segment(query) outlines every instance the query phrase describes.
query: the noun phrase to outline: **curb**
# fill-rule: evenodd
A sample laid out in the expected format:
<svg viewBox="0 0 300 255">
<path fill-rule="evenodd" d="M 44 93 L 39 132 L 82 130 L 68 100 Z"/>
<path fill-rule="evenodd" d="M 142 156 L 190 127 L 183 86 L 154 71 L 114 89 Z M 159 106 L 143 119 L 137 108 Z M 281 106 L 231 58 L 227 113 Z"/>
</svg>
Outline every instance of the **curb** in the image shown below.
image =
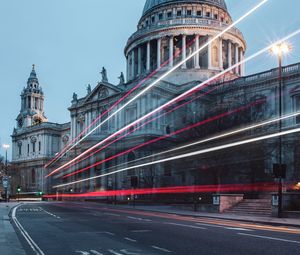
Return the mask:
<svg viewBox="0 0 300 255">
<path fill-rule="evenodd" d="M 284 226 L 300 228 L 300 218 L 299 220 L 299 224 L 288 223 L 272 222 L 265 221 L 261 220 L 256 220 L 240 219 L 230 218 L 219 216 L 213 215 L 209 216 L 199 215 L 192 215 L 187 213 L 181 212 L 176 212 L 159 210 L 151 209 L 133 208 L 129 208 L 125 207 L 126 209 L 130 209 L 143 211 L 147 211 L 164 213 L 173 214 L 181 216 L 193 217 L 200 218 L 211 218 L 218 219 L 235 221 L 252 223 L 257 224 L 262 224 L 274 226 Z M 123 208 L 121 207 L 117 205 L 118 208 Z M 111 206 L 110 206 L 110 207 L 114 208 Z"/>
</svg>

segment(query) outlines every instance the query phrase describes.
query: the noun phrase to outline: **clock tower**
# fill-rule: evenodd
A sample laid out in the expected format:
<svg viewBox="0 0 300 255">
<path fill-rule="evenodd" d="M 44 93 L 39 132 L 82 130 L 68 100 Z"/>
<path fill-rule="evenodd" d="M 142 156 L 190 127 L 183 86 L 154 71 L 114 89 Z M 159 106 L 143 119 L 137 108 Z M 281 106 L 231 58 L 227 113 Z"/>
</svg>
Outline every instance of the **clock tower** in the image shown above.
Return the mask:
<svg viewBox="0 0 300 255">
<path fill-rule="evenodd" d="M 27 83 L 27 87 L 24 88 L 21 94 L 21 108 L 20 113 L 17 118 L 17 129 L 21 129 L 29 127 L 29 126 L 38 125 L 43 122 L 47 122 L 48 121 L 44 114 L 44 94 L 38 80 L 35 69 L 35 65 L 33 65 L 32 70 L 28 79 Z"/>
</svg>

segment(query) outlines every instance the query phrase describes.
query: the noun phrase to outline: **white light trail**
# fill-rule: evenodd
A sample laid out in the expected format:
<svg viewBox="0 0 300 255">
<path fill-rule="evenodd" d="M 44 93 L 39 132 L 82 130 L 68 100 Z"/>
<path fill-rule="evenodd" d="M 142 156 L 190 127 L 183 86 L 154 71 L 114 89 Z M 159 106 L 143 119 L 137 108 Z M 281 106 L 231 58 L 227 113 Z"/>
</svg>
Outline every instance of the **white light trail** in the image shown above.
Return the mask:
<svg viewBox="0 0 300 255">
<path fill-rule="evenodd" d="M 253 129 L 265 126 L 279 121 L 298 116 L 300 115 L 300 112 L 296 112 L 282 117 L 280 118 L 273 119 L 253 125 L 235 130 L 218 135 L 192 143 L 191 143 L 181 146 L 168 150 L 157 153 L 144 157 L 133 160 L 129 162 L 130 164 L 136 162 L 159 156 L 172 152 L 188 148 L 193 146 L 198 145 L 220 139 L 240 133 Z M 125 165 L 129 164 L 127 162 L 112 167 L 105 170 L 108 170 L 118 168 L 124 165 Z"/>
<path fill-rule="evenodd" d="M 231 148 L 243 145 L 261 141 L 269 139 L 287 135 L 300 132 L 300 128 L 295 128 L 297 129 L 292 129 L 287 131 L 279 132 L 263 136 L 245 140 L 231 143 L 213 147 L 192 152 L 167 158 L 154 161 L 142 164 L 124 168 L 109 173 L 103 174 L 96 176 L 68 183 L 55 186 L 52 187 L 54 188 L 59 188 L 91 180 L 96 179 L 126 171 L 137 168 L 146 167 L 155 164 L 157 164 L 180 159 L 196 156 L 225 149 Z"/>
<path fill-rule="evenodd" d="M 157 84 L 162 80 L 168 76 L 174 71 L 181 66 L 190 59 L 203 50 L 208 46 L 214 41 L 226 33 L 233 28 L 239 23 L 253 13 L 263 5 L 269 1 L 270 0 L 263 0 L 234 22 L 225 29 L 211 39 L 190 55 L 181 61 L 161 76 L 144 89 L 126 103 L 114 112 L 108 117 L 104 120 L 75 143 L 61 155 L 54 161 L 57 161 L 64 154 L 71 150 L 72 149 L 78 144 L 84 140 L 90 135 L 107 122 L 114 116 L 123 109 L 149 90 Z"/>
<path fill-rule="evenodd" d="M 272 44 L 262 49 L 250 56 L 233 65 L 225 70 L 208 79 L 208 80 L 199 84 L 164 104 L 138 119 L 124 127 L 115 133 L 109 136 L 95 145 L 90 148 L 74 158 L 60 167 L 54 170 L 48 175 L 45 177 L 48 177 L 64 168 L 90 152 L 107 141 L 131 127 L 146 119 L 152 115 L 162 110 L 168 106 L 188 96 L 192 94 L 191 93 L 218 78 L 226 73 L 247 62 L 268 51 L 276 44 L 286 41 L 291 38 L 299 34 L 300 32 L 300 28 L 292 33 Z"/>
</svg>

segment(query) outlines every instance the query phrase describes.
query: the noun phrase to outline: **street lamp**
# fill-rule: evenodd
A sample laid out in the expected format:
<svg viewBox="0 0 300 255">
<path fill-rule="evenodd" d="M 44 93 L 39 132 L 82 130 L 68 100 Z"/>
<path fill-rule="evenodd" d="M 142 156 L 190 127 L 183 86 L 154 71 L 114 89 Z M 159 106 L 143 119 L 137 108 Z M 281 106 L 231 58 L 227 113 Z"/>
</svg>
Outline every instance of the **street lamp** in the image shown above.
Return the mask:
<svg viewBox="0 0 300 255">
<path fill-rule="evenodd" d="M 282 130 L 282 123 L 281 119 L 282 115 L 282 62 L 283 56 L 289 53 L 291 49 L 291 45 L 286 42 L 281 42 L 283 43 L 276 44 L 271 47 L 270 52 L 278 58 L 278 77 L 279 87 L 278 91 L 279 95 L 278 97 L 279 99 L 279 132 L 283 131 Z M 282 138 L 283 137 L 279 136 L 279 143 L 278 164 L 273 165 L 273 170 L 275 174 L 275 175 L 278 179 L 278 217 L 281 218 L 282 216 L 282 178 L 285 178 L 286 166 L 285 164 L 282 164 Z"/>
<path fill-rule="evenodd" d="M 8 167 L 7 156 L 7 152 L 10 146 L 7 144 L 3 144 L 3 148 L 4 148 L 6 152 L 5 167 L 5 183 L 6 181 L 5 190 L 5 194 L 6 202 L 8 202 L 8 179 L 9 181 L 7 174 L 8 176 Z"/>
</svg>

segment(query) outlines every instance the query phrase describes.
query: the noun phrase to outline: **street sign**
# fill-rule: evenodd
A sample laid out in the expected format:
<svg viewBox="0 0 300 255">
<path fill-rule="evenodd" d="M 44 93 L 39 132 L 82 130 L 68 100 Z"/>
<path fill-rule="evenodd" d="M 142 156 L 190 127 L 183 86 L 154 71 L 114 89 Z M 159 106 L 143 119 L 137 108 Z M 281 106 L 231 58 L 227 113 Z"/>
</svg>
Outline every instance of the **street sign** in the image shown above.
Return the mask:
<svg viewBox="0 0 300 255">
<path fill-rule="evenodd" d="M 4 188 L 8 188 L 8 180 L 4 180 L 4 178 L 2 182 L 3 182 L 3 186 Z"/>
</svg>

